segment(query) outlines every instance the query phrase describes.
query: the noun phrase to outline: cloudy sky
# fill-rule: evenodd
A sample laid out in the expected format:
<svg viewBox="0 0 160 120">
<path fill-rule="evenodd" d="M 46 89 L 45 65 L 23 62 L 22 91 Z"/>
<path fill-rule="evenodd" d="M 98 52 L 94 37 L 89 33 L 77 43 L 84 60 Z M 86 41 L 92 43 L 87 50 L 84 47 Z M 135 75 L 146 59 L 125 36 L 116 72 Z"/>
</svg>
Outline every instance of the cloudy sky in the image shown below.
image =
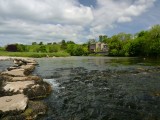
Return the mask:
<svg viewBox="0 0 160 120">
<path fill-rule="evenodd" d="M 30 44 L 33 42 L 39 42 L 41 41 L 45 43 L 54 42 L 58 42 L 63 39 L 67 40 L 71 40 L 77 43 L 82 43 L 86 41 L 91 38 L 96 38 L 100 35 L 105 34 L 109 36 L 122 32 L 131 33 L 133 34 L 141 30 L 145 30 L 156 24 L 160 24 L 160 0 L 0 0 L 0 46 L 12 43 L 17 43 Z"/>
</svg>

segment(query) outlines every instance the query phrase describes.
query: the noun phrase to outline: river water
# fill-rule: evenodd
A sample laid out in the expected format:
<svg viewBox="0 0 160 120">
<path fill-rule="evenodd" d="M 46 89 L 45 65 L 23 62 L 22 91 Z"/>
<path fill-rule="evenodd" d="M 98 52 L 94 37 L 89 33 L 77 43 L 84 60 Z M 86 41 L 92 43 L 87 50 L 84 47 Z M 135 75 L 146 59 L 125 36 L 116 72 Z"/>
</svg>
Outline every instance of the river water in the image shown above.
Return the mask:
<svg viewBox="0 0 160 120">
<path fill-rule="evenodd" d="M 9 67 L 13 66 L 13 61 L 9 60 L 2 60 L 4 61 L 0 61 L 0 72 L 4 71 L 5 70 Z"/>
<path fill-rule="evenodd" d="M 48 105 L 48 112 L 46 116 L 42 116 L 38 119 L 45 120 L 160 120 L 160 60 L 151 60 L 140 58 L 129 58 L 95 57 L 68 57 L 64 58 L 44 58 L 36 59 L 39 64 L 33 74 L 39 75 L 46 81 L 51 84 L 53 90 L 50 96 L 43 101 Z M 11 63 L 7 63 L 8 65 Z"/>
<path fill-rule="evenodd" d="M 69 57 L 67 58 L 45 58 L 37 59 L 39 65 L 36 69 L 34 74 L 38 74 L 39 75 L 52 85 L 53 90 L 51 95 L 43 101 L 49 106 L 48 112 L 46 116 L 41 117 L 41 119 L 46 120 L 160 120 L 160 60 L 152 60 L 137 58 L 122 58 L 100 57 Z"/>
</svg>

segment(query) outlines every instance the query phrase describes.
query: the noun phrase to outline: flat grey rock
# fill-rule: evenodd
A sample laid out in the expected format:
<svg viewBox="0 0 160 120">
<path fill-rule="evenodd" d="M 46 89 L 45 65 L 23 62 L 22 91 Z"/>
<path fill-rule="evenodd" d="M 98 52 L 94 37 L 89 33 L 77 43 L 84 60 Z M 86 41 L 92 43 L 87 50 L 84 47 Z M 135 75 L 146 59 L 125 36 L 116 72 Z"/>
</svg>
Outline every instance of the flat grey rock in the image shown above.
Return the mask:
<svg viewBox="0 0 160 120">
<path fill-rule="evenodd" d="M 22 111 L 20 110 L 25 110 L 26 107 L 28 102 L 28 99 L 25 95 L 21 94 L 16 94 L 18 95 L 9 96 L 5 96 L 0 98 L 0 110 L 4 112 L 10 111 L 13 110 Z"/>
<path fill-rule="evenodd" d="M 16 70 L 6 71 L 5 71 L 0 74 L 5 75 L 6 75 L 18 77 L 24 77 L 25 76 L 24 71 L 26 70 L 22 69 L 14 69 Z"/>
<path fill-rule="evenodd" d="M 6 85 L 2 88 L 7 92 L 16 92 L 14 93 L 18 92 L 22 93 L 24 89 L 28 87 L 30 85 L 35 84 L 34 81 L 19 81 L 15 82 L 6 82 Z"/>
</svg>

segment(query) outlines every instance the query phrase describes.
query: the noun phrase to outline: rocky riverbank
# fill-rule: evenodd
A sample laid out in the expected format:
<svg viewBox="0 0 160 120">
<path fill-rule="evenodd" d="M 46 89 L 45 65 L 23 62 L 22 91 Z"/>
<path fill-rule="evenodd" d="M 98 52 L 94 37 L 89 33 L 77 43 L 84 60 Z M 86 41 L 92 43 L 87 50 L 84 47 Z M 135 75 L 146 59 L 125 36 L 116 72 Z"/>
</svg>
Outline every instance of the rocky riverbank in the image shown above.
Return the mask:
<svg viewBox="0 0 160 120">
<path fill-rule="evenodd" d="M 46 97 L 51 91 L 51 86 L 47 83 L 43 81 L 43 79 L 38 76 L 34 76 L 31 74 L 34 70 L 36 65 L 38 65 L 38 64 L 35 60 L 31 59 L 23 58 L 15 58 L 5 57 L 1 57 L 0 60 L 13 60 L 14 64 L 14 66 L 8 68 L 4 71 L 0 73 L 0 119 L 16 120 L 18 119 L 22 120 L 23 119 L 36 119 L 38 115 L 44 114 L 47 110 L 47 106 L 39 100 Z"/>
</svg>

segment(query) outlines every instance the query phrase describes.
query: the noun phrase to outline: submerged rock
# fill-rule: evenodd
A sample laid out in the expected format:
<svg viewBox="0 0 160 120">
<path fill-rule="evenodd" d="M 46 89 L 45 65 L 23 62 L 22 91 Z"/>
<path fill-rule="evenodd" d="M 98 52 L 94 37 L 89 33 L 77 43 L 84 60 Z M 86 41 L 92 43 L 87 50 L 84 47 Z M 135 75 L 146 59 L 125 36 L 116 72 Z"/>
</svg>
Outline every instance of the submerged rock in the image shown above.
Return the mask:
<svg viewBox="0 0 160 120">
<path fill-rule="evenodd" d="M 23 110 L 21 111 L 25 110 L 26 106 L 27 106 L 28 98 L 26 96 L 22 94 L 18 94 L 18 95 L 9 96 L 5 96 L 0 98 L 0 109 L 2 112 L 13 111 L 14 110 L 19 111 Z"/>
<path fill-rule="evenodd" d="M 28 106 L 28 108 L 23 112 L 25 113 L 21 113 L 25 116 L 26 119 L 35 119 L 39 116 L 37 115 L 44 115 L 45 114 L 47 110 L 47 106 L 42 102 L 36 101 L 29 101 Z"/>
</svg>

